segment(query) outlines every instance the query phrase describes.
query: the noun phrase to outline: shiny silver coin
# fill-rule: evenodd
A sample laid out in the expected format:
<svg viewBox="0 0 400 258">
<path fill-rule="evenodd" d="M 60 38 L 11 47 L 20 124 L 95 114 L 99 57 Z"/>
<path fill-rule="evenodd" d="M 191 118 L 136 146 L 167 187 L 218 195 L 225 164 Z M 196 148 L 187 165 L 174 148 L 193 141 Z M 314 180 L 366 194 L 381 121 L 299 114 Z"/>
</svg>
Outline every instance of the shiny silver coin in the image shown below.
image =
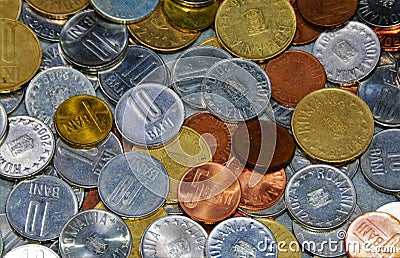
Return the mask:
<svg viewBox="0 0 400 258">
<path fill-rule="evenodd" d="M 99 195 L 105 206 L 115 213 L 122 216 L 129 217 L 144 217 L 154 212 L 165 202 L 169 189 L 169 177 L 163 165 L 156 159 L 146 153 L 132 152 L 128 152 L 119 155 L 111 159 L 103 168 L 100 173 L 99 178 L 98 189 Z"/>
<path fill-rule="evenodd" d="M 395 26 L 400 24 L 400 2 L 396 0 L 360 0 L 358 5 L 357 12 L 358 17 L 364 22 L 372 26 L 377 27 L 390 27 Z"/>
<path fill-rule="evenodd" d="M 115 123 L 118 130 L 125 139 L 134 144 L 144 146 L 156 146 L 168 142 L 177 135 L 183 123 L 185 115 L 182 101 L 174 91 L 165 86 L 158 84 L 142 84 L 125 93 L 118 103 L 115 109 Z"/>
<path fill-rule="evenodd" d="M 204 257 L 204 252 L 207 236 L 206 232 L 201 225 L 189 218 L 184 216 L 174 215 L 169 215 L 156 220 L 149 225 L 143 234 L 140 247 L 141 255 L 143 258 L 158 257 L 179 257 L 202 258 Z"/>
<path fill-rule="evenodd" d="M 223 221 L 216 225 L 209 235 L 206 245 L 206 255 L 208 258 L 217 257 L 267 257 L 274 258 L 278 257 L 278 252 L 275 238 L 271 231 L 265 225 L 260 222 L 250 218 L 240 217 L 235 217 Z"/>
<path fill-rule="evenodd" d="M 5 213 L 1 214 L 0 215 L 0 230 L 1 236 L 3 243 L 3 252 L 4 254 L 19 246 L 25 245 L 29 243 L 29 241 L 28 240 L 23 238 L 14 231 L 11 227 L 8 221 Z"/>
<path fill-rule="evenodd" d="M 208 71 L 203 81 L 203 88 L 202 90 L 205 103 L 208 110 L 215 115 L 224 120 L 237 121 L 243 121 L 251 119 L 261 114 L 268 107 L 271 94 L 271 86 L 269 78 L 265 71 L 257 64 L 248 60 L 237 58 L 220 61 L 212 66 Z"/>
<path fill-rule="evenodd" d="M 45 48 L 43 49 L 42 60 L 40 67 L 40 70 L 45 70 L 53 67 L 62 66 L 66 66 L 64 67 L 70 66 L 67 61 L 63 58 L 60 47 L 60 43 L 52 43 L 54 44 L 50 44 Z"/>
<path fill-rule="evenodd" d="M 8 126 L 7 112 L 6 111 L 2 104 L 0 102 L 0 144 L 1 144 L 5 137 L 7 132 Z"/>
<path fill-rule="evenodd" d="M 393 216 L 399 220 L 400 222 L 400 202 L 392 202 L 385 204 L 378 208 L 376 211 L 383 212 L 385 212 Z"/>
<path fill-rule="evenodd" d="M 56 240 L 48 247 L 57 254 L 61 256 L 61 253 L 59 247 L 59 240 Z"/>
<path fill-rule="evenodd" d="M 233 57 L 222 49 L 210 46 L 196 46 L 198 47 L 193 47 L 183 52 L 176 60 L 172 69 L 172 85 L 177 93 L 185 103 L 194 108 L 199 109 L 205 109 L 206 107 L 203 99 L 202 88 L 202 82 L 209 68 L 222 59 L 229 59 Z"/>
<path fill-rule="evenodd" d="M 24 89 L 21 89 L 14 92 L 8 93 L 4 93 L 0 94 L 0 103 L 5 109 L 7 114 L 9 114 L 15 110 L 18 107 L 22 100 L 24 96 Z"/>
<path fill-rule="evenodd" d="M 212 4 L 215 1 L 211 0 L 177 0 L 176 2 L 194 6 L 200 6 Z"/>
<path fill-rule="evenodd" d="M 78 13 L 71 17 L 64 26 L 60 34 L 60 41 L 62 52 L 67 60 L 71 63 L 85 70 L 96 70 L 105 69 L 116 63 L 124 52 L 128 43 L 128 32 L 126 26 L 109 22 L 101 17 L 92 10 L 87 10 Z"/>
<path fill-rule="evenodd" d="M 0 213 L 4 213 L 6 205 L 7 197 L 13 188 L 15 184 L 15 182 L 10 180 L 7 180 L 0 178 L 0 196 L 2 196 L 2 198 L 0 198 Z"/>
<path fill-rule="evenodd" d="M 280 104 L 272 98 L 271 97 L 270 102 L 271 106 L 270 107 L 271 110 L 268 110 L 265 112 L 268 116 L 271 119 L 275 122 L 284 127 L 288 129 L 291 129 L 291 120 L 293 115 L 294 109 L 294 108 L 287 107 Z"/>
<path fill-rule="evenodd" d="M 370 74 L 374 69 L 379 61 L 380 53 L 380 44 L 379 39 L 373 30 L 366 25 L 358 22 L 350 21 L 346 25 L 339 28 L 331 29 L 324 32 L 319 36 L 314 45 L 313 54 L 321 63 L 324 67 L 327 75 L 327 80 L 337 83 L 350 83 L 361 80 Z"/>
<path fill-rule="evenodd" d="M 182 209 L 180 208 L 179 204 L 167 203 L 166 202 L 163 206 L 164 210 L 166 211 L 168 215 L 184 215 L 184 213 Z"/>
<path fill-rule="evenodd" d="M 41 175 L 31 179 L 22 181 L 13 189 L 8 198 L 6 206 L 6 213 L 10 224 L 14 230 L 23 236 L 29 239 L 41 241 L 46 241 L 59 237 L 62 228 L 67 221 L 78 212 L 78 203 L 75 194 L 69 185 L 60 179 L 52 176 Z"/>
<path fill-rule="evenodd" d="M 295 220 L 306 227 L 317 230 L 327 230 L 336 228 L 344 224 L 349 218 L 355 209 L 356 203 L 356 193 L 355 188 L 350 178 L 340 170 L 332 166 L 319 164 L 320 165 L 311 165 L 304 168 L 294 174 L 289 181 L 286 187 L 285 194 L 285 199 L 288 211 Z"/>
<path fill-rule="evenodd" d="M 112 69 L 108 71 L 100 72 L 99 77 L 101 88 L 104 94 L 115 104 L 129 89 L 133 88 L 137 85 L 145 83 L 156 83 L 164 85 L 169 85 L 169 71 L 164 62 L 159 55 L 150 49 L 142 46 L 134 45 L 136 46 L 129 46 L 122 62 Z"/>
<path fill-rule="evenodd" d="M 20 246 L 12 250 L 5 254 L 4 258 L 32 258 L 37 258 L 35 257 L 42 258 L 59 258 L 60 256 L 52 250 L 49 248 L 42 245 L 34 244 L 30 244 L 26 245 Z"/>
<path fill-rule="evenodd" d="M 128 257 L 132 245 L 132 241 L 129 229 L 123 220 L 114 214 L 108 211 L 91 209 L 86 211 L 81 212 L 76 215 L 67 222 L 62 230 L 59 240 L 61 256 L 67 258 L 72 258 L 83 257 L 87 258 L 92 257 Z"/>
<path fill-rule="evenodd" d="M 25 99 L 25 106 L 29 115 L 37 118 L 42 121 L 51 128 L 55 134 L 54 122 L 53 121 L 55 112 L 59 105 L 67 99 L 74 96 L 83 94 L 95 96 L 96 94 L 91 83 L 81 72 L 69 67 L 54 67 L 45 70 L 37 74 L 30 82 L 26 90 Z"/>
<path fill-rule="evenodd" d="M 58 174 L 70 184 L 76 186 L 86 188 L 94 188 L 98 186 L 98 179 L 100 172 L 106 163 L 114 157 L 123 152 L 122 146 L 117 137 L 112 132 L 102 143 L 96 147 L 89 149 L 79 149 L 73 148 L 67 145 L 62 141 L 59 138 L 56 143 L 56 149 L 53 161 L 54 166 Z"/>
<path fill-rule="evenodd" d="M 398 173 L 400 170 L 400 129 L 388 129 L 375 134 L 366 152 L 361 157 L 361 168 L 364 175 L 368 182 L 377 189 L 381 191 L 395 194 L 396 193 L 400 192 L 400 180 L 398 180 Z"/>
<path fill-rule="evenodd" d="M 9 126 L 8 133 L 2 145 L 0 145 L 0 158 L 1 162 L 0 167 L 0 175 L 10 179 L 20 179 L 29 177 L 38 173 L 48 165 L 52 159 L 55 147 L 55 142 L 53 134 L 50 129 L 42 122 L 37 119 L 27 116 L 17 116 L 8 118 Z"/>
</svg>

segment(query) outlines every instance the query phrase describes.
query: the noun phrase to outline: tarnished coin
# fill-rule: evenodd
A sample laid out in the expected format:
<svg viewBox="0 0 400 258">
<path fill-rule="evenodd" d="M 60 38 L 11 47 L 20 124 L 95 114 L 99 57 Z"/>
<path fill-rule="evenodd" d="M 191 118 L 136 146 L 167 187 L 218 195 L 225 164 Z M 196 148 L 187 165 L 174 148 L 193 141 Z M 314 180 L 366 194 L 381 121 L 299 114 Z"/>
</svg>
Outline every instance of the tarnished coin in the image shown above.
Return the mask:
<svg viewBox="0 0 400 258">
<path fill-rule="evenodd" d="M 261 257 L 278 258 L 278 249 L 276 244 L 276 240 L 272 232 L 265 225 L 258 221 L 250 218 L 240 217 L 236 217 L 225 220 L 217 225 L 210 233 L 206 243 L 206 255 L 208 258 L 217 257 Z"/>
<path fill-rule="evenodd" d="M 116 215 L 108 211 L 91 209 L 77 214 L 68 221 L 63 228 L 59 239 L 60 245 L 61 256 L 66 258 L 85 257 L 128 257 L 132 244 L 131 237 L 129 229 L 123 220 Z"/>
<path fill-rule="evenodd" d="M 361 80 L 370 74 L 378 63 L 380 54 L 380 44 L 379 39 L 373 30 L 366 25 L 358 22 L 352 21 L 337 29 L 328 30 L 322 33 L 315 42 L 313 49 L 313 54 L 321 63 L 324 67 L 327 75 L 327 80 L 337 83 L 350 83 Z"/>
<path fill-rule="evenodd" d="M 1 144 L 5 137 L 7 132 L 8 126 L 7 112 L 6 111 L 2 104 L 0 102 L 0 144 Z"/>
<path fill-rule="evenodd" d="M 52 159 L 55 147 L 55 142 L 53 134 L 50 129 L 42 122 L 34 118 L 26 116 L 15 116 L 8 119 L 9 126 L 8 133 L 2 145 L 0 145 L 0 158 L 2 161 L 0 167 L 0 175 L 12 179 L 19 179 L 26 178 L 38 173 L 48 165 Z"/>
<path fill-rule="evenodd" d="M 18 107 L 22 100 L 24 96 L 24 89 L 22 89 L 9 93 L 4 93 L 0 94 L 0 102 L 3 106 L 5 109 L 7 114 L 9 114 L 11 113 Z"/>
<path fill-rule="evenodd" d="M 399 220 L 400 222 L 400 202 L 392 202 L 390 203 L 384 204 L 384 205 L 380 207 L 375 211 L 384 212 L 385 212 L 393 216 Z"/>
<path fill-rule="evenodd" d="M 37 12 L 45 16 L 56 19 L 64 19 L 82 10 L 87 7 L 89 3 L 88 0 L 61 1 L 53 0 L 27 0 L 26 2 Z"/>
<path fill-rule="evenodd" d="M 11 19 L 18 20 L 19 16 L 20 16 L 22 4 L 22 0 L 4 0 L 0 2 L 0 18 L 7 18 Z"/>
<path fill-rule="evenodd" d="M 144 217 L 150 214 L 159 208 L 164 203 L 168 193 L 169 187 L 169 180 L 168 175 L 164 167 L 158 160 L 146 153 L 134 152 L 128 152 L 116 156 L 106 163 L 100 173 L 98 187 L 99 195 L 104 204 L 112 211 L 119 215 L 127 217 Z"/>
<path fill-rule="evenodd" d="M 71 187 L 66 183 L 57 177 L 41 175 L 32 179 L 22 181 L 13 189 L 8 198 L 6 208 L 6 214 L 11 226 L 20 234 L 26 238 L 41 241 L 46 241 L 59 237 L 62 228 L 67 221 L 78 212 L 78 204 L 76 196 Z"/>
<path fill-rule="evenodd" d="M 380 0 L 360 0 L 358 4 L 357 14 L 360 19 L 364 22 L 375 27 L 380 27 L 387 28 L 396 26 L 400 24 L 400 3 L 396 0 L 388 0 L 384 1 Z"/>
<path fill-rule="evenodd" d="M 53 43 L 51 44 L 50 44 L 45 48 L 43 50 L 42 62 L 40 68 L 40 70 L 45 70 L 53 67 L 60 66 L 70 66 L 67 61 L 63 58 L 60 47 L 60 43 Z"/>
<path fill-rule="evenodd" d="M 289 181 L 286 188 L 285 197 L 288 210 L 295 220 L 306 227 L 318 230 L 334 229 L 342 225 L 352 214 L 356 206 L 356 191 L 351 179 L 338 169 L 328 165 L 310 165 L 295 173 Z"/>
<path fill-rule="evenodd" d="M 174 215 L 169 215 L 158 219 L 148 226 L 142 237 L 140 248 L 141 257 L 145 258 L 156 257 L 178 257 L 203 258 L 207 238 L 207 234 L 201 225 L 191 219 L 184 216 Z"/>
<path fill-rule="evenodd" d="M 3 254 L 7 253 L 16 247 L 30 243 L 27 239 L 22 237 L 15 232 L 10 225 L 8 221 L 5 213 L 1 213 L 0 216 L 0 229 L 1 237 L 3 244 Z"/>
<path fill-rule="evenodd" d="M 25 257 L 29 258 L 31 257 L 52 258 L 59 258 L 60 256 L 55 252 L 49 248 L 45 246 L 37 244 L 29 244 L 27 245 L 23 245 L 11 250 L 11 251 L 5 254 L 4 258 L 8 258 Z"/>
</svg>

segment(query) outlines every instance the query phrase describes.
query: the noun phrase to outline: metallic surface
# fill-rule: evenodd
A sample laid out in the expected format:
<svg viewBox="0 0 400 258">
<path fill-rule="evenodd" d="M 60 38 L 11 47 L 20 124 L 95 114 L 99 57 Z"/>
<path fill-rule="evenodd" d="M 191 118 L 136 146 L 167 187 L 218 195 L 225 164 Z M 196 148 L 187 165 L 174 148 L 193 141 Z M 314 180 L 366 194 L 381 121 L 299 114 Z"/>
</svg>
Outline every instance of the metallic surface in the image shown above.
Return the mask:
<svg viewBox="0 0 400 258">
<path fill-rule="evenodd" d="M 87 7 L 89 3 L 88 0 L 60 1 L 35 0 L 27 0 L 26 2 L 37 12 L 42 14 L 43 16 L 47 16 L 51 18 L 58 19 L 64 19 L 82 10 Z"/>
<path fill-rule="evenodd" d="M 9 93 L 4 93 L 0 94 L 0 102 L 3 106 L 8 114 L 12 113 L 18 106 L 21 102 L 24 96 L 24 89 L 22 89 Z"/>
<path fill-rule="evenodd" d="M 273 99 L 270 99 L 270 105 L 269 109 L 265 112 L 270 119 L 280 125 L 286 128 L 286 129 L 290 129 L 291 127 L 291 123 L 292 117 L 294 110 L 294 108 L 289 107 L 282 105 Z"/>
<path fill-rule="evenodd" d="M 379 38 L 382 50 L 385 51 L 396 52 L 400 50 L 400 38 L 399 34 L 400 32 L 400 28 L 397 28 L 397 25 L 395 28 L 380 28 L 382 27 L 376 28 L 375 26 L 374 30 L 378 37 Z"/>
<path fill-rule="evenodd" d="M 93 209 L 100 201 L 100 197 L 99 197 L 97 188 L 93 188 L 95 189 L 90 189 L 86 196 L 85 197 L 83 201 L 82 207 L 82 211 Z"/>
<path fill-rule="evenodd" d="M 360 0 L 358 6 L 357 12 L 358 18 L 362 21 L 374 27 L 392 27 L 400 25 L 400 2 L 396 0 L 387 1 L 367 0 Z"/>
<path fill-rule="evenodd" d="M 59 258 L 60 256 L 52 250 L 49 248 L 42 245 L 36 244 L 30 244 L 26 245 L 20 246 L 12 250 L 4 255 L 4 258 L 28 257 L 53 258 Z"/>
<path fill-rule="evenodd" d="M 310 43 L 316 40 L 323 31 L 322 29 L 314 27 L 305 22 L 298 10 L 297 4 L 296 3 L 293 7 L 295 12 L 296 18 L 296 30 L 295 35 L 292 42 L 292 45 L 305 45 Z"/>
<path fill-rule="evenodd" d="M 19 16 L 20 16 L 22 4 L 22 0 L 4 0 L 0 2 L 0 18 L 6 18 L 18 20 Z"/>
<path fill-rule="evenodd" d="M 5 213 L 1 213 L 0 216 L 0 230 L 1 236 L 3 243 L 3 254 L 7 253 L 13 249 L 19 246 L 25 245 L 29 243 L 31 243 L 27 239 L 22 237 L 13 230 L 7 219 L 7 217 Z"/>
<path fill-rule="evenodd" d="M 5 109 L 1 103 L 0 104 L 0 144 L 2 143 L 6 135 L 8 128 L 8 124 L 7 113 Z"/>
<path fill-rule="evenodd" d="M 41 63 L 40 70 L 46 70 L 46 69 L 58 66 L 70 66 L 67 62 L 63 57 L 61 52 L 60 45 L 59 43 L 54 43 L 50 44 L 45 48 L 43 50 L 42 62 Z"/>
</svg>

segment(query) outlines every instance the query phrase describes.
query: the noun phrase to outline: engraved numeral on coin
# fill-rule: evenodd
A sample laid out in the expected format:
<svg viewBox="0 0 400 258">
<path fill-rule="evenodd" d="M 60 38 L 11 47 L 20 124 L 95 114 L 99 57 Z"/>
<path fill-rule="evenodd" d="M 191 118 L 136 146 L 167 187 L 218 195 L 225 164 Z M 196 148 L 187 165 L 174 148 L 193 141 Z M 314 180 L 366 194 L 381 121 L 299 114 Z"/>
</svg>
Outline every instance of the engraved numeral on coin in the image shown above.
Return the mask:
<svg viewBox="0 0 400 258">
<path fill-rule="evenodd" d="M 111 194 L 108 199 L 111 204 L 116 205 L 121 205 L 121 207 L 125 209 L 130 207 L 133 203 L 135 198 L 139 192 L 142 187 L 141 185 L 138 189 L 135 189 L 135 182 L 134 178 L 127 176 L 125 178 L 120 181 L 120 182 Z"/>
<path fill-rule="evenodd" d="M 113 53 L 118 53 L 118 46 L 115 45 L 102 35 L 98 35 L 97 33 L 93 32 L 91 32 L 91 37 L 87 39 L 84 40 L 82 44 L 91 52 L 101 60 L 103 61 L 107 61 Z"/>
<path fill-rule="evenodd" d="M 15 52 L 15 34 L 16 36 L 15 28 L 12 26 L 4 26 L 4 28 L 2 28 L 1 35 L 1 49 L 0 53 L 1 57 L 1 60 L 8 63 L 14 61 L 16 53 Z"/>
<path fill-rule="evenodd" d="M 380 95 L 376 101 L 374 106 L 372 110 L 373 114 L 375 114 L 375 117 L 382 118 L 388 118 L 392 117 L 394 112 L 395 112 L 395 108 L 394 102 L 397 101 L 398 103 L 397 96 L 397 95 L 391 91 L 388 87 L 384 87 Z"/>
<path fill-rule="evenodd" d="M 31 250 L 27 249 L 25 250 L 24 251 L 24 258 L 45 258 L 45 255 L 43 250 Z M 33 251 L 34 253 L 31 252 Z"/>
<path fill-rule="evenodd" d="M 28 209 L 27 216 L 25 224 L 25 229 L 24 229 L 27 234 L 34 235 L 39 227 L 40 232 L 40 236 L 44 236 L 45 231 L 44 233 L 45 222 L 47 214 L 48 208 L 48 202 L 43 203 L 35 200 L 31 200 L 29 204 Z"/>
<path fill-rule="evenodd" d="M 140 117 L 148 123 L 151 123 L 157 120 L 162 116 L 162 112 L 160 108 L 159 107 L 149 95 L 146 90 L 140 90 L 139 92 L 138 90 L 135 100 L 132 95 L 131 97 L 130 95 L 129 101 L 131 104 L 136 110 Z"/>
<path fill-rule="evenodd" d="M 387 157 L 389 162 L 389 166 L 390 170 L 394 171 L 395 172 L 400 172 L 400 155 L 399 153 L 391 152 L 387 154 Z"/>
<path fill-rule="evenodd" d="M 123 81 L 129 85 L 134 85 L 138 83 L 146 77 L 152 76 L 150 75 L 153 74 L 149 71 L 151 71 L 155 68 L 156 64 L 157 63 L 153 61 L 148 57 L 150 56 L 146 56 L 145 58 L 142 57 L 140 61 L 133 66 L 129 67 L 122 72 L 121 75 Z M 126 82 L 126 79 L 131 75 L 135 77 L 129 78 L 129 83 Z"/>
</svg>

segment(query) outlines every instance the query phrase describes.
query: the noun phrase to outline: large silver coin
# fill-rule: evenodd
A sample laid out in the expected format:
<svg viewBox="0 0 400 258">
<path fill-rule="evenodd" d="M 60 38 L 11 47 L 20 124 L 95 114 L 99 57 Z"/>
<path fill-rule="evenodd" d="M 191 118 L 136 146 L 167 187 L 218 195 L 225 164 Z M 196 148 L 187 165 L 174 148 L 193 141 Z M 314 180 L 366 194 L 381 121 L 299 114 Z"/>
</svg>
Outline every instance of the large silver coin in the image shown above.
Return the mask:
<svg viewBox="0 0 400 258">
<path fill-rule="evenodd" d="M 10 224 L 14 230 L 23 236 L 29 239 L 41 241 L 46 241 L 59 237 L 62 228 L 69 219 L 78 212 L 78 203 L 74 192 L 69 185 L 60 179 L 52 176 L 41 175 L 32 179 L 22 181 L 13 189 L 8 198 L 6 206 L 6 213 Z"/>
<path fill-rule="evenodd" d="M 65 258 L 75 258 L 80 257 L 91 258 L 102 257 L 106 258 L 119 257 L 128 257 L 132 245 L 132 241 L 129 229 L 123 220 L 114 214 L 108 211 L 91 209 L 86 211 L 80 212 L 68 221 L 63 228 L 59 239 L 61 255 Z"/>
<path fill-rule="evenodd" d="M 52 159 L 55 147 L 55 142 L 53 134 L 50 129 L 42 122 L 37 119 L 27 116 L 17 116 L 8 118 L 9 124 L 9 128 L 8 133 L 2 145 L 0 145 L 0 175 L 12 179 L 17 179 L 26 178 L 38 173 L 48 165 Z"/>
<path fill-rule="evenodd" d="M 391 27 L 396 26 L 400 24 L 400 2 L 397 0 L 360 0 L 357 10 L 357 14 L 360 19 L 364 22 L 374 27 Z"/>
<path fill-rule="evenodd" d="M 0 104 L 0 144 L 1 144 L 7 132 L 8 124 L 7 113 L 5 109 L 1 103 Z"/>
<path fill-rule="evenodd" d="M 20 246 L 12 250 L 5 254 L 4 258 L 59 258 L 60 256 L 52 250 L 49 248 L 42 245 L 34 244 L 30 244 L 26 245 Z"/>
<path fill-rule="evenodd" d="M 107 208 L 119 215 L 127 217 L 144 217 L 154 212 L 165 202 L 169 189 L 169 177 L 164 167 L 158 160 L 146 153 L 134 152 L 128 152 L 119 155 L 110 160 L 103 168 L 100 173 L 98 191 L 101 199 Z"/>
<path fill-rule="evenodd" d="M 144 146 L 156 146 L 167 142 L 177 135 L 183 123 L 185 115 L 182 101 L 174 91 L 165 86 L 158 84 L 142 84 L 126 92 L 117 104 L 115 111 L 115 123 L 118 130 L 126 140 L 134 144 Z"/>
<path fill-rule="evenodd" d="M 178 257 L 203 258 L 205 255 L 205 247 L 207 236 L 206 232 L 201 225 L 189 218 L 184 216 L 174 215 L 169 215 L 156 220 L 149 225 L 143 234 L 140 247 L 142 258 L 161 257 Z"/>
<path fill-rule="evenodd" d="M 23 238 L 14 231 L 9 224 L 5 213 L 1 214 L 0 215 L 0 230 L 1 236 L 3 243 L 3 253 L 7 253 L 11 250 L 19 246 L 28 244 L 29 243 L 27 239 Z"/>
</svg>

